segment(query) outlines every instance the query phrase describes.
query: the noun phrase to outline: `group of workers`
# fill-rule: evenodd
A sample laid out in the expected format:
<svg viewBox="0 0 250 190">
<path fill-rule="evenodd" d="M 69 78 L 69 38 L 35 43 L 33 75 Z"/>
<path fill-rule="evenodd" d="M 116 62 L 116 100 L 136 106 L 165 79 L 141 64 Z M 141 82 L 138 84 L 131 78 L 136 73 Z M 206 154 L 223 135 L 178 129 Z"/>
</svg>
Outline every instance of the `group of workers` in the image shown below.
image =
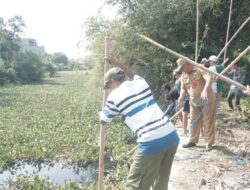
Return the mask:
<svg viewBox="0 0 250 190">
<path fill-rule="evenodd" d="M 183 148 L 187 148 L 195 146 L 199 139 L 200 133 L 205 137 L 206 147 L 207 151 L 211 150 L 213 145 L 215 142 L 215 126 L 216 114 L 218 111 L 220 103 L 220 98 L 222 94 L 222 87 L 223 85 L 221 80 L 196 68 L 192 65 L 183 59 L 178 59 L 177 63 L 179 67 L 172 73 L 175 80 L 175 85 L 172 89 L 169 85 L 164 85 L 162 89 L 166 97 L 168 103 L 170 104 L 167 110 L 167 114 L 171 116 L 176 112 L 176 108 L 180 108 L 180 103 L 184 101 L 184 108 L 181 114 L 183 130 L 185 135 L 188 133 L 187 124 L 187 109 L 185 107 L 190 107 L 190 114 L 189 125 L 190 135 L 189 142 L 183 145 Z M 236 109 L 241 111 L 240 104 L 240 100 L 242 93 L 240 89 L 234 85 L 231 85 L 227 98 L 229 107 L 228 111 L 233 111 Z M 221 73 L 225 68 L 219 63 L 218 59 L 214 54 L 208 58 L 210 59 L 203 58 L 200 63 L 205 67 L 214 72 Z M 245 76 L 244 73 L 236 63 L 232 67 L 230 74 L 233 80 L 241 84 L 243 84 Z M 235 108 L 232 101 L 234 97 L 236 97 Z M 184 99 L 189 99 L 190 106 L 185 104 L 188 101 Z M 244 93 L 248 93 L 249 86 Z"/>
<path fill-rule="evenodd" d="M 129 190 L 141 189 L 146 190 L 164 190 L 168 189 L 168 182 L 173 161 L 180 139 L 174 126 L 167 116 L 162 111 L 155 100 L 151 91 L 145 79 L 138 75 L 132 70 L 118 61 L 107 56 L 104 60 L 114 66 L 105 74 L 104 81 L 104 88 L 110 90 L 105 106 L 99 114 L 99 118 L 102 125 L 109 123 L 116 115 L 121 115 L 122 121 L 137 135 L 137 150 L 130 169 L 124 189 Z M 172 89 L 168 86 L 164 88 L 171 92 L 171 97 L 180 104 L 182 103 L 184 107 L 182 121 L 185 126 L 184 133 L 188 130 L 187 123 L 189 114 L 190 125 L 189 129 L 191 133 L 189 140 L 186 144 L 183 144 L 183 148 L 187 148 L 195 146 L 199 139 L 201 127 L 204 127 L 204 133 L 206 145 L 206 150 L 211 150 L 212 146 L 215 142 L 215 122 L 217 106 L 220 91 L 219 87 L 220 81 L 208 74 L 195 67 L 183 59 L 177 59 L 178 69 L 174 74 L 177 86 Z M 217 61 L 213 56 L 208 59 L 212 69 L 217 71 Z M 246 93 L 250 93 L 249 86 Z M 127 75 L 131 80 L 126 80 Z M 215 86 L 212 92 L 211 86 Z"/>
</svg>

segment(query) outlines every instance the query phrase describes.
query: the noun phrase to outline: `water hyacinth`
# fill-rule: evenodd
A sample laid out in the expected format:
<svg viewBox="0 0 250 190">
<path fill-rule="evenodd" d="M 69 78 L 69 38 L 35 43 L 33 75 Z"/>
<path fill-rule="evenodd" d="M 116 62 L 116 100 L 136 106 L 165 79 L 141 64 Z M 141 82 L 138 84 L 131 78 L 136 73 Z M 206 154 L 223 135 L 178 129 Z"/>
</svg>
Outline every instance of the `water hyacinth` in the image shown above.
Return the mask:
<svg viewBox="0 0 250 190">
<path fill-rule="evenodd" d="M 83 166 L 89 163 L 95 163 L 98 161 L 99 149 L 98 145 L 99 131 L 100 126 L 97 113 L 101 110 L 102 94 L 102 82 L 95 72 L 88 73 L 75 71 L 69 72 L 60 72 L 58 76 L 47 79 L 40 84 L 4 87 L 0 88 L 0 167 L 2 172 L 5 166 L 14 163 L 24 160 L 57 160 L 65 164 L 76 163 Z M 124 172 L 127 170 L 123 155 L 136 144 L 130 140 L 134 138 L 129 130 L 119 122 L 115 122 L 107 128 L 106 135 L 106 141 L 107 159 L 112 162 L 108 171 L 107 186 L 113 187 L 117 185 L 117 190 L 121 180 L 125 178 Z M 28 181 L 24 178 L 22 178 L 13 184 L 22 184 L 25 189 L 29 183 L 31 187 L 35 184 L 43 183 L 45 179 L 36 178 Z M 76 185 L 72 185 L 67 184 L 59 189 L 68 189 L 65 187 L 78 187 L 74 189 L 82 189 L 81 184 Z M 95 183 L 84 189 L 95 189 L 97 183 Z M 45 183 L 53 189 L 54 185 L 50 182 Z M 116 181 L 115 185 L 108 181 Z M 119 168 L 117 171 L 116 166 Z"/>
</svg>

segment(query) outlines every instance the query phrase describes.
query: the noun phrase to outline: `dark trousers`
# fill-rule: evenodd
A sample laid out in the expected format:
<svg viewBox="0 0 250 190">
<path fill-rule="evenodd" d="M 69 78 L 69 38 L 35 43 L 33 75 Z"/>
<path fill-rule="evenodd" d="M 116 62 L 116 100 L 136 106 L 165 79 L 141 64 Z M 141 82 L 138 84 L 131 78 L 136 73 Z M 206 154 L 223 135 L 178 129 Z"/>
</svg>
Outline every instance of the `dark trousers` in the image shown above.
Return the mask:
<svg viewBox="0 0 250 190">
<path fill-rule="evenodd" d="M 241 93 L 240 90 L 235 91 L 235 90 L 230 89 L 230 90 L 227 97 L 229 107 L 232 109 L 234 109 L 233 102 L 234 97 L 236 96 L 235 106 L 238 107 L 240 104 Z"/>
</svg>

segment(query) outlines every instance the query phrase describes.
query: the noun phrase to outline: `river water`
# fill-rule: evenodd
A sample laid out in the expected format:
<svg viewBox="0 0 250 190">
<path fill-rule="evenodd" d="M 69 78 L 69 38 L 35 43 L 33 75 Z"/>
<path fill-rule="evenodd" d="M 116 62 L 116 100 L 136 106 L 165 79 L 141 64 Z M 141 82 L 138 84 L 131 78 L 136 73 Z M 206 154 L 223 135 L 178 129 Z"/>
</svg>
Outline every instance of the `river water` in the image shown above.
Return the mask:
<svg viewBox="0 0 250 190">
<path fill-rule="evenodd" d="M 76 165 L 68 165 L 66 166 L 61 163 L 57 162 L 46 162 L 42 163 L 26 162 L 21 162 L 6 168 L 6 170 L 1 173 L 0 174 L 0 188 L 2 188 L 8 186 L 8 180 L 17 178 L 18 175 L 31 176 L 37 175 L 43 177 L 48 177 L 54 184 L 61 185 L 65 183 L 67 181 L 74 181 L 80 183 L 84 186 L 93 181 L 97 180 L 98 175 L 97 171 L 96 166 L 92 165 L 88 165 L 84 167 L 79 167 Z"/>
</svg>

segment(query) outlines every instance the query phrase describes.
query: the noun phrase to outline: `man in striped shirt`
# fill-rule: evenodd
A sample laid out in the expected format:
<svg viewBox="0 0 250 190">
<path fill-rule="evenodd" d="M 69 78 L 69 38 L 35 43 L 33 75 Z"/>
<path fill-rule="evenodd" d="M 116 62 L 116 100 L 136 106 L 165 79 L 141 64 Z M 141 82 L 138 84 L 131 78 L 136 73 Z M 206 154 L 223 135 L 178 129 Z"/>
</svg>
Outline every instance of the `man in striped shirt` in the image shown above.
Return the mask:
<svg viewBox="0 0 250 190">
<path fill-rule="evenodd" d="M 146 81 L 129 68 L 115 60 L 111 58 L 106 58 L 107 61 L 115 67 L 109 70 L 105 75 L 105 83 L 104 88 L 110 88 L 111 92 L 107 99 L 106 105 L 100 115 L 100 120 L 102 124 L 110 122 L 117 115 L 121 115 L 123 121 L 137 136 L 138 149 L 133 161 L 127 180 L 125 189 L 130 190 L 149 190 L 150 188 L 154 190 L 164 190 L 168 189 L 168 183 L 172 164 L 179 142 L 179 138 L 173 125 L 164 115 L 154 99 L 151 91 Z M 125 80 L 125 75 L 132 79 L 131 81 Z"/>
</svg>

